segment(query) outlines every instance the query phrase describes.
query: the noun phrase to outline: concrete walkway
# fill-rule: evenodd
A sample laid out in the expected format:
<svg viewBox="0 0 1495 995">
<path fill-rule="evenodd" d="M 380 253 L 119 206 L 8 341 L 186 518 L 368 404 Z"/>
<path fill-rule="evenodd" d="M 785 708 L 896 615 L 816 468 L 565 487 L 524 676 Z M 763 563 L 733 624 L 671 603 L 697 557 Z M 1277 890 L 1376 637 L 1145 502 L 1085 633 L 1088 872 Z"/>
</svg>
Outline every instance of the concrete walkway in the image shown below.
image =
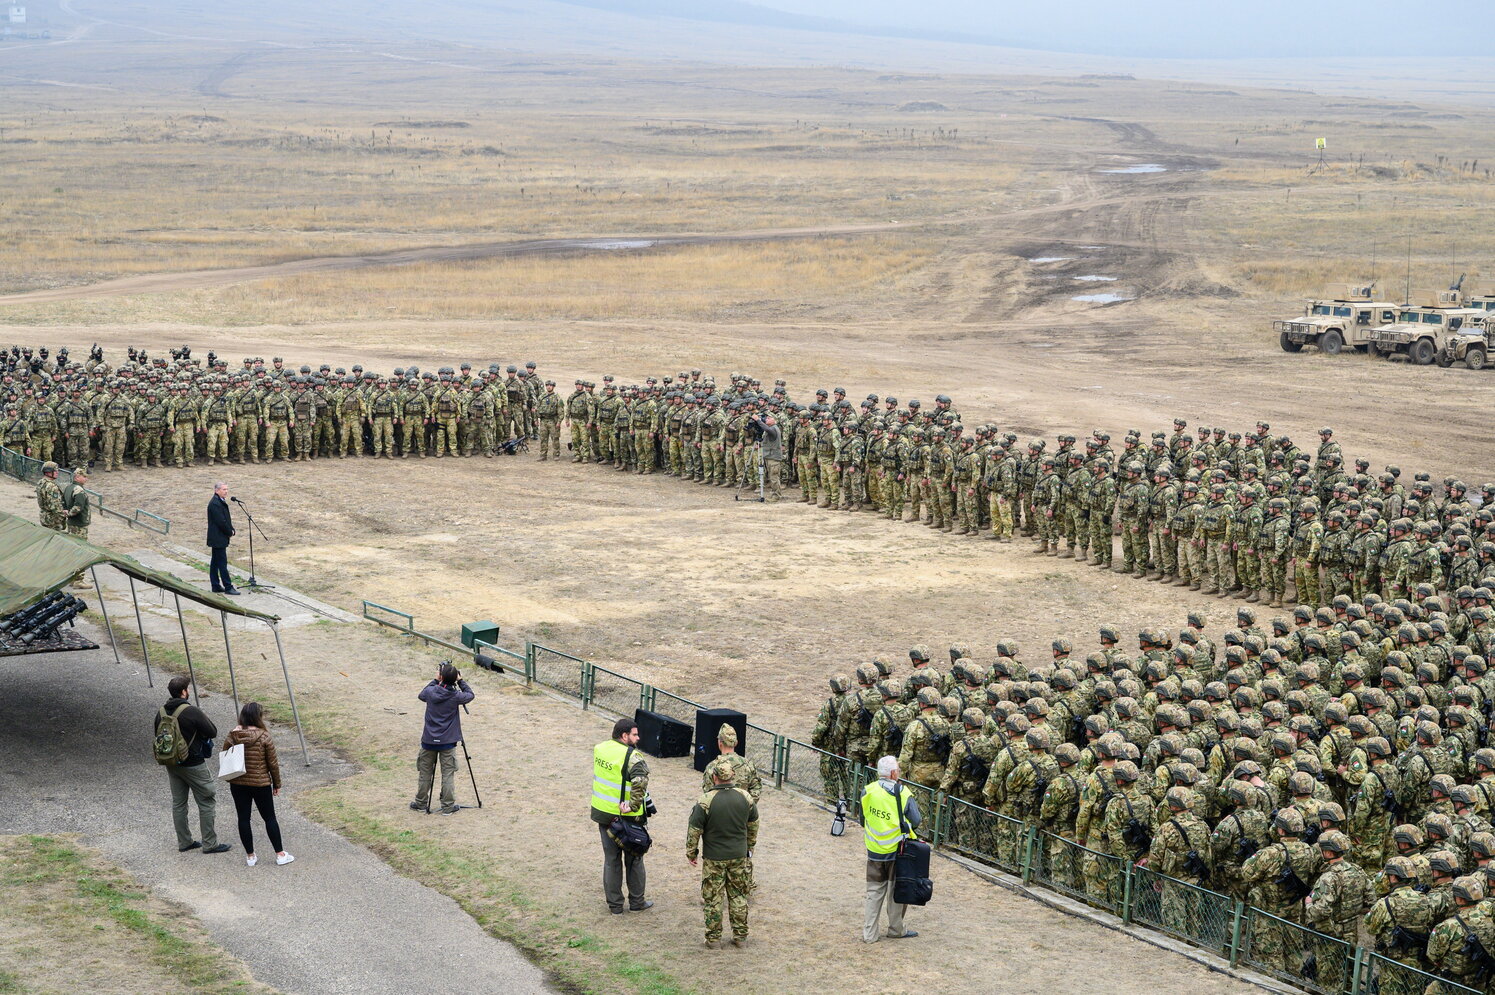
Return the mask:
<svg viewBox="0 0 1495 995">
<path fill-rule="evenodd" d="M 150 720 L 167 696 L 158 673 L 157 689 L 147 688 L 143 669 L 135 664 L 116 665 L 101 627 L 84 629 L 102 647 L 100 651 L 0 659 L 0 829 L 0 834 L 75 832 L 157 892 L 192 909 L 219 944 L 244 961 L 257 979 L 290 993 L 314 995 L 504 992 L 548 991 L 544 976 L 511 945 L 490 937 L 448 897 L 396 874 L 379 858 L 297 813 L 294 792 L 353 772 L 350 767 L 325 752 L 313 750 L 311 768 L 301 763 L 293 730 L 276 729 L 285 784 L 276 806 L 286 849 L 298 858 L 291 866 L 276 866 L 257 814 L 254 823 L 260 865 L 246 868 L 226 782 L 220 782 L 216 823 L 219 839 L 234 846 L 224 855 L 178 854 L 171 825 L 168 778 L 149 756 Z M 224 734 L 235 722 L 228 695 L 203 696 L 201 705 Z"/>
</svg>

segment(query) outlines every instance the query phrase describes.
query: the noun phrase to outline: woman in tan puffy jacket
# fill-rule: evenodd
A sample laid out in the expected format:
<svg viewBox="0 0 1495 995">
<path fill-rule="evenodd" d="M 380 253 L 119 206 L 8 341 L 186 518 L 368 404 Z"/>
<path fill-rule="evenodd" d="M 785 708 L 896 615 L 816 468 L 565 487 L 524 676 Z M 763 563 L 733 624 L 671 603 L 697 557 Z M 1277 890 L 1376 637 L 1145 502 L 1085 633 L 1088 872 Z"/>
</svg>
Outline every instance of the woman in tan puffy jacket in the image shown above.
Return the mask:
<svg viewBox="0 0 1495 995">
<path fill-rule="evenodd" d="M 245 851 L 247 866 L 255 866 L 257 861 L 251 828 L 252 809 L 257 806 L 264 823 L 270 842 L 276 853 L 276 864 L 283 865 L 292 862 L 295 858 L 284 850 L 274 807 L 274 797 L 278 796 L 281 786 L 281 775 L 275 745 L 266 727 L 262 706 L 257 702 L 248 702 L 240 709 L 239 724 L 228 733 L 222 745 L 223 750 L 237 744 L 244 744 L 245 773 L 230 781 L 230 791 L 237 814 L 239 835 Z"/>
</svg>

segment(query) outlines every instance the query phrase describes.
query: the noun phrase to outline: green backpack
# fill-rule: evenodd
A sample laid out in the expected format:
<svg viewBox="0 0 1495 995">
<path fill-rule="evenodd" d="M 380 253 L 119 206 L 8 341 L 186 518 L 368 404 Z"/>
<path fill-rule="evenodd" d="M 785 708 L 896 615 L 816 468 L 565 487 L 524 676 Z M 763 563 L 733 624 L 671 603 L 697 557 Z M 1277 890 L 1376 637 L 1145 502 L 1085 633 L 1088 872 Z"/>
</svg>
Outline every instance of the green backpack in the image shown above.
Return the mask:
<svg viewBox="0 0 1495 995">
<path fill-rule="evenodd" d="M 153 743 L 153 756 L 159 765 L 175 766 L 188 758 L 189 744 L 181 729 L 178 719 L 180 708 L 169 713 L 163 705 L 156 720 L 156 731 Z"/>
</svg>

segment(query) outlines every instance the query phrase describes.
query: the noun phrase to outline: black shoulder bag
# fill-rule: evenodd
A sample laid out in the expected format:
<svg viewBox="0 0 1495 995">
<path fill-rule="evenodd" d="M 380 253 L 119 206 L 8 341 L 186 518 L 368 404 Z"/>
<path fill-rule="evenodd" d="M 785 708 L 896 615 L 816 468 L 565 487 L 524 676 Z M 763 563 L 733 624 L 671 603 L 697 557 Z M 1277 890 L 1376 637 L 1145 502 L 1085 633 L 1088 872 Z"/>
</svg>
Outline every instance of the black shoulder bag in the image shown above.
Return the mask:
<svg viewBox="0 0 1495 995">
<path fill-rule="evenodd" d="M 898 809 L 900 829 L 904 836 L 895 859 L 893 895 L 893 901 L 899 904 L 922 906 L 927 905 L 932 896 L 933 885 L 929 876 L 931 853 L 930 845 L 912 837 L 910 828 L 905 821 L 903 804 L 901 800 L 901 785 L 895 785 L 894 792 L 895 804 Z"/>
<path fill-rule="evenodd" d="M 652 847 L 652 840 L 643 820 L 626 819 L 619 815 L 613 818 L 608 827 L 609 837 L 626 853 L 635 857 L 643 856 Z M 628 746 L 621 768 L 620 804 L 628 798 L 631 786 L 628 777 L 629 762 L 634 748 Z"/>
</svg>

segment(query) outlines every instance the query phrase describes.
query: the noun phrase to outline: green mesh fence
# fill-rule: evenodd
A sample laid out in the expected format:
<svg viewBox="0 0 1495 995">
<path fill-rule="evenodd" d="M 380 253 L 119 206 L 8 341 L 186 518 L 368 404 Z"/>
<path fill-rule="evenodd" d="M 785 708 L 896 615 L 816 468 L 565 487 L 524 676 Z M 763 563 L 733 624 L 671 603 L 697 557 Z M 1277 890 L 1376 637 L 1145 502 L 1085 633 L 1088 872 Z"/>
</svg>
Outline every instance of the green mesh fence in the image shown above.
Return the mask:
<svg viewBox="0 0 1495 995">
<path fill-rule="evenodd" d="M 748 722 L 746 735 L 742 748 L 743 755 L 752 762 L 764 777 L 771 778 L 777 773 L 778 757 L 778 734 Z"/>
<path fill-rule="evenodd" d="M 1027 826 L 1020 821 L 953 797 L 946 797 L 944 808 L 943 845 L 982 863 L 1016 875 L 1023 873 L 1028 840 Z"/>
<path fill-rule="evenodd" d="M 654 711 L 684 723 L 694 729 L 696 722 L 696 713 L 705 706 L 690 700 L 656 688 L 654 692 Z"/>
<path fill-rule="evenodd" d="M 840 797 L 852 802 L 859 798 L 860 792 L 856 787 L 857 765 L 848 759 L 792 739 L 786 739 L 781 762 L 785 784 L 833 806 Z"/>
<path fill-rule="evenodd" d="M 1134 867 L 1131 891 L 1130 918 L 1132 922 L 1150 926 L 1223 957 L 1229 956 L 1233 940 L 1233 928 L 1237 922 L 1237 902 L 1229 897 L 1161 874 L 1145 867 Z"/>
<path fill-rule="evenodd" d="M 1031 877 L 1033 882 L 1050 888 L 1105 911 L 1120 915 L 1125 883 L 1125 860 L 1087 848 L 1076 842 L 1054 834 L 1039 832 L 1036 838 L 1031 859 L 1032 866 Z"/>
<path fill-rule="evenodd" d="M 1305 991 L 1335 995 L 1350 991 L 1353 985 L 1354 947 L 1284 918 L 1251 906 L 1247 911 L 1247 920 L 1243 928 L 1240 960 L 1248 966 L 1283 980 Z"/>
<path fill-rule="evenodd" d="M 532 645 L 535 681 L 570 696 L 580 699 L 583 693 L 583 660 L 534 642 Z"/>
<path fill-rule="evenodd" d="M 23 453 L 0 446 L 0 472 L 26 483 L 34 483 L 40 480 L 42 461 L 24 455 Z"/>
<path fill-rule="evenodd" d="M 632 718 L 643 701 L 644 684 L 623 675 L 593 664 L 590 669 L 590 704 L 616 716 Z"/>
<path fill-rule="evenodd" d="M 1362 949 L 1359 981 L 1356 995 L 1423 995 L 1432 983 L 1437 982 L 1439 995 L 1478 995 L 1480 989 L 1467 987 L 1379 953 Z M 1417 958 L 1421 964 L 1420 953 Z"/>
</svg>

